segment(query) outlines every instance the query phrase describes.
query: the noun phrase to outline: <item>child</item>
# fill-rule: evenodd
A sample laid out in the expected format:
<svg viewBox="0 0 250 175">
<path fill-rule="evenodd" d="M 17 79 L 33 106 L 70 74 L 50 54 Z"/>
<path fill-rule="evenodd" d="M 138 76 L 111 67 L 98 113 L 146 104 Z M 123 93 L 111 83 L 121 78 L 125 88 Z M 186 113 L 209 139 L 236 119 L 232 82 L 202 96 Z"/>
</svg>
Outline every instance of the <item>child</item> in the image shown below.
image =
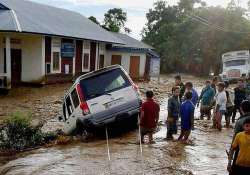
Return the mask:
<svg viewBox="0 0 250 175">
<path fill-rule="evenodd" d="M 156 103 L 153 99 L 154 94 L 153 91 L 147 91 L 146 94 L 147 100 L 142 104 L 140 117 L 141 135 L 141 140 L 143 144 L 144 142 L 144 136 L 147 135 L 149 136 L 149 141 L 150 143 L 154 143 L 153 138 L 153 132 L 154 132 L 158 122 L 159 118 L 160 107 L 158 103 Z"/>
<path fill-rule="evenodd" d="M 180 108 L 181 124 L 181 133 L 178 139 L 179 141 L 183 141 L 185 142 L 187 141 L 189 136 L 191 132 L 191 130 L 194 126 L 194 113 L 195 107 L 191 100 L 192 98 L 192 92 L 187 92 L 185 95 L 185 99 L 186 99 L 182 104 Z"/>
<path fill-rule="evenodd" d="M 211 117 L 211 113 L 212 103 L 214 98 L 215 92 L 211 86 L 211 83 L 208 79 L 205 83 L 205 87 L 202 90 L 200 97 L 199 97 L 197 106 L 199 106 L 199 102 L 201 99 L 200 112 L 200 119 L 203 120 L 203 118 L 206 114 L 208 118 L 209 121 Z"/>
<path fill-rule="evenodd" d="M 195 107 L 197 105 L 198 99 L 198 95 L 197 91 L 193 88 L 193 86 L 192 82 L 188 82 L 185 84 L 186 92 L 191 92 L 192 93 L 192 97 L 191 100 Z"/>
<path fill-rule="evenodd" d="M 178 76 L 175 76 L 175 88 L 177 85 L 180 89 L 180 91 L 179 96 L 181 102 L 183 96 L 185 92 L 185 87 L 184 83 L 183 83 L 180 75 L 176 75 Z M 174 90 L 174 86 L 172 89 L 172 94 Z"/>
<path fill-rule="evenodd" d="M 230 126 L 230 119 L 232 115 L 234 106 L 231 99 L 232 99 L 232 94 L 230 90 L 229 89 L 229 82 L 225 82 L 225 90 L 227 98 L 226 109 L 225 117 L 226 123 L 226 128 L 229 128 Z"/>
<path fill-rule="evenodd" d="M 218 129 L 220 132 L 222 128 L 221 124 L 222 116 L 223 115 L 224 115 L 226 111 L 226 106 L 227 100 L 226 93 L 224 89 L 225 88 L 225 84 L 223 82 L 219 82 L 217 86 L 218 86 L 218 92 L 215 97 L 216 101 L 215 110 L 215 112 L 213 120 L 213 127 Z"/>
<path fill-rule="evenodd" d="M 180 96 L 180 87 L 177 86 L 173 88 L 173 94 L 171 98 L 169 98 L 168 103 L 168 110 L 167 127 L 167 135 L 166 139 L 169 140 L 173 140 L 173 134 L 177 134 L 177 122 L 179 117 L 180 103 L 179 94 Z"/>
<path fill-rule="evenodd" d="M 244 81 L 242 79 L 238 80 L 238 82 L 237 86 L 234 90 L 234 96 L 235 94 L 234 103 L 234 107 L 232 119 L 232 123 L 236 122 L 235 121 L 235 119 L 237 111 L 239 111 L 241 115 L 242 115 L 242 114 L 240 110 L 240 106 L 242 102 L 242 101 L 246 99 L 246 90 L 244 86 Z"/>
<path fill-rule="evenodd" d="M 243 129 L 244 127 L 244 131 L 237 134 L 232 145 L 232 149 L 234 150 L 238 150 L 236 149 L 239 148 L 239 153 L 236 160 L 236 164 L 233 168 L 232 170 L 232 174 L 239 175 L 249 175 L 250 171 L 250 119 L 246 119 L 244 122 Z"/>
</svg>

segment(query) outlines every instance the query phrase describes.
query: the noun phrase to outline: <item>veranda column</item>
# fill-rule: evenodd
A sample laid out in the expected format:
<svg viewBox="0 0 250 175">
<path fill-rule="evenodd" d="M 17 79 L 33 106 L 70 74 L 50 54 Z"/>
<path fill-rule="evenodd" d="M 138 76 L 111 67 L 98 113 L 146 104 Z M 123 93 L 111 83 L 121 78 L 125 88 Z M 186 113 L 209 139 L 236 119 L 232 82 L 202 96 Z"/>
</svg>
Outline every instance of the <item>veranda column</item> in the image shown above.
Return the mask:
<svg viewBox="0 0 250 175">
<path fill-rule="evenodd" d="M 6 36 L 6 43 L 5 41 L 6 47 L 5 45 L 6 51 L 6 67 L 7 83 L 7 88 L 11 88 L 11 50 L 10 41 L 10 37 L 8 36 Z"/>
</svg>

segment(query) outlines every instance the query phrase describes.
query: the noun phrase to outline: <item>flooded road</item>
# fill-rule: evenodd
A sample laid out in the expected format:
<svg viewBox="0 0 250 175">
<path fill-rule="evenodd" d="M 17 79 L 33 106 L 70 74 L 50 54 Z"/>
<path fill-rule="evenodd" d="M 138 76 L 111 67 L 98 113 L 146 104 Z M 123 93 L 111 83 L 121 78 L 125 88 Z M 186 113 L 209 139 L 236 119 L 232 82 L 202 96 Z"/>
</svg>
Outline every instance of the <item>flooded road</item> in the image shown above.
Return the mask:
<svg viewBox="0 0 250 175">
<path fill-rule="evenodd" d="M 222 132 L 210 128 L 212 122 L 206 120 L 202 121 L 198 120 L 195 121 L 195 129 L 191 134 L 191 144 L 187 145 L 177 142 L 165 141 L 166 131 L 165 121 L 167 116 L 167 97 L 158 99 L 161 103 L 160 123 L 158 131 L 154 136 L 156 143 L 152 145 L 143 144 L 143 156 L 141 156 L 140 149 L 138 142 L 138 130 L 133 130 L 129 132 L 125 133 L 118 137 L 109 138 L 109 145 L 111 161 L 108 161 L 108 155 L 105 137 L 101 138 L 96 138 L 88 143 L 83 143 L 78 141 L 74 141 L 67 145 L 60 145 L 48 148 L 43 148 L 19 154 L 12 157 L 0 157 L 0 175 L 66 175 L 104 175 L 108 174 L 119 175 L 159 175 L 163 174 L 184 175 L 226 175 L 227 156 L 225 150 L 229 148 L 233 132 L 232 129 L 227 129 L 223 128 Z M 199 113 L 197 109 L 195 117 L 199 118 Z M 175 134 L 175 139 L 179 136 Z M 200 88 L 199 84 L 195 84 Z"/>
</svg>

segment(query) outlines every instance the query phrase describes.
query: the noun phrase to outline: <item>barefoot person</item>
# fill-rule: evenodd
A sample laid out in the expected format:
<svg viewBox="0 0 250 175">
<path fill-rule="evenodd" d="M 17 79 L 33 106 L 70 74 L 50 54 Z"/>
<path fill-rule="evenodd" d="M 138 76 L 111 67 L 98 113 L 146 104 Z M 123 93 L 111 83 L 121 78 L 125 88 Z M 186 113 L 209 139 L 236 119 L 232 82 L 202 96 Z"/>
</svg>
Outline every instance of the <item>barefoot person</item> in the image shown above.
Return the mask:
<svg viewBox="0 0 250 175">
<path fill-rule="evenodd" d="M 195 107 L 192 101 L 191 102 L 192 96 L 192 92 L 186 92 L 185 95 L 185 100 L 182 104 L 180 108 L 181 124 L 181 133 L 178 139 L 180 141 L 187 142 L 189 136 L 191 132 L 191 130 L 194 126 L 194 113 Z"/>
<path fill-rule="evenodd" d="M 226 93 L 224 87 L 225 89 L 225 84 L 223 82 L 219 82 L 217 86 L 218 86 L 218 92 L 215 97 L 216 103 L 215 107 L 215 111 L 213 121 L 213 127 L 217 128 L 220 132 L 222 128 L 221 124 L 222 116 L 223 115 L 224 115 L 226 111 L 226 106 L 227 100 Z"/>
<path fill-rule="evenodd" d="M 173 87 L 173 94 L 171 98 L 169 98 L 168 103 L 168 110 L 167 127 L 167 135 L 166 139 L 169 140 L 173 140 L 173 134 L 177 134 L 177 122 L 179 118 L 180 102 L 179 96 L 180 94 L 180 87 L 176 86 L 177 87 Z"/>
<path fill-rule="evenodd" d="M 153 138 L 153 133 L 155 130 L 156 129 L 159 118 L 160 107 L 158 103 L 155 102 L 153 98 L 154 96 L 154 95 L 153 91 L 147 91 L 146 94 L 146 101 L 142 104 L 140 117 L 141 135 L 141 140 L 143 144 L 144 142 L 144 136 L 147 135 L 148 135 L 150 144 L 151 143 L 154 143 Z"/>
</svg>

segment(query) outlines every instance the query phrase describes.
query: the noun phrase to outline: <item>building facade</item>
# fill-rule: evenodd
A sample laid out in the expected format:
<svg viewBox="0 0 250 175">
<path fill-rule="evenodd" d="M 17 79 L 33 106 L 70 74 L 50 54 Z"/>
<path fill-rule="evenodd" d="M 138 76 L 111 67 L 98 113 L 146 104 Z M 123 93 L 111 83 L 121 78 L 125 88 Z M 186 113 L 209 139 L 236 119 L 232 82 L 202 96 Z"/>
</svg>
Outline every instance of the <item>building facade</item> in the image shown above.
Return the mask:
<svg viewBox="0 0 250 175">
<path fill-rule="evenodd" d="M 148 51 L 153 49 L 151 47 L 126 35 L 110 33 L 81 15 L 77 13 L 24 0 L 0 0 L 0 84 L 0 88 L 9 88 L 17 86 L 23 83 L 42 84 L 60 83 L 72 80 L 76 76 L 114 64 L 119 64 L 123 66 L 126 71 L 130 73 L 131 77 L 137 79 L 145 77 L 146 73 L 151 67 L 147 65 L 150 63 Z"/>
</svg>

